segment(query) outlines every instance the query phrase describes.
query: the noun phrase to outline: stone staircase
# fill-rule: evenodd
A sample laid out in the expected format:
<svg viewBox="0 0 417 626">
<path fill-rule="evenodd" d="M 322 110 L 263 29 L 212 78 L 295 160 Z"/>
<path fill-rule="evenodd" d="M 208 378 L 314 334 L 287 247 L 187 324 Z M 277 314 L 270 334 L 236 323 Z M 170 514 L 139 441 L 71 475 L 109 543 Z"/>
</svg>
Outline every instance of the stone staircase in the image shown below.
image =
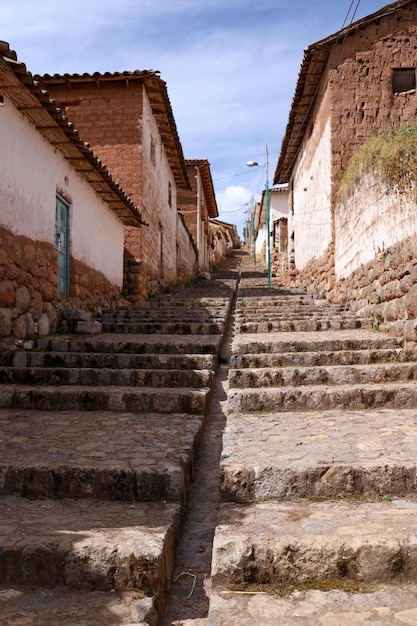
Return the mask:
<svg viewBox="0 0 417 626">
<path fill-rule="evenodd" d="M 222 501 L 213 548 L 209 626 L 251 626 L 346 625 L 379 626 L 417 624 L 417 456 L 417 350 L 415 346 L 373 330 L 370 323 L 294 290 L 265 287 L 265 278 L 243 271 L 237 295 L 235 335 L 229 376 L 228 415 L 223 440 L 220 486 Z"/>
<path fill-rule="evenodd" d="M 371 322 L 296 290 L 266 286 L 266 276 L 245 263 L 238 283 L 236 272 L 216 272 L 216 278 L 155 299 L 139 307 L 102 314 L 102 334 L 56 336 L 39 339 L 33 349 L 18 349 L 0 356 L 0 625 L 129 626 L 172 626 L 300 626 L 403 626 L 417 623 L 417 463 L 416 346 L 372 329 Z M 218 506 L 208 488 L 205 507 L 188 502 L 201 444 L 220 368 L 225 375 L 228 406 L 219 476 L 221 503 L 214 539 L 211 569 L 201 590 L 191 583 L 203 574 L 199 567 L 177 571 L 183 584 L 184 618 L 172 620 L 166 602 L 175 603 L 179 596 L 168 592 L 175 569 L 175 548 L 181 535 L 210 556 L 211 528 L 203 526 L 208 506 L 215 524 Z M 219 356 L 234 301 L 234 334 L 228 366 Z M 214 478 L 208 463 L 193 493 L 205 494 L 205 482 Z M 186 531 L 183 520 L 192 508 L 197 520 L 188 518 Z"/>
<path fill-rule="evenodd" d="M 18 349 L 0 356 L 0 624 L 81 625 L 85 626 L 143 624 L 160 624 L 173 571 L 175 548 L 186 511 L 187 500 L 220 348 L 237 281 L 222 277 L 197 284 L 174 295 L 158 297 L 140 307 L 102 315 L 103 334 L 54 336 L 39 339 L 32 350 Z"/>
</svg>

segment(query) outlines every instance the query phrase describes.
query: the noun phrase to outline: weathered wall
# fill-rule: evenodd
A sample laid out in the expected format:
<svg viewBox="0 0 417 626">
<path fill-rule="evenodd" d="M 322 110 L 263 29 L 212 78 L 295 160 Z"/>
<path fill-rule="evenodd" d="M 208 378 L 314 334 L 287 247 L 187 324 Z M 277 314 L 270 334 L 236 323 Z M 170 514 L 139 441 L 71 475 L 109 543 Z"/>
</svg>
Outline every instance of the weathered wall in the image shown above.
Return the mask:
<svg viewBox="0 0 417 626">
<path fill-rule="evenodd" d="M 373 318 L 375 327 L 390 331 L 413 341 L 417 341 L 417 245 L 415 237 L 410 237 L 390 246 L 377 254 L 368 262 L 361 265 L 347 277 L 340 280 L 328 294 L 330 300 L 348 307 L 358 315 Z"/>
<path fill-rule="evenodd" d="M 335 252 L 335 265 L 336 279 L 346 278 L 360 266 L 368 262 L 392 245 L 417 234 L 417 207 L 411 196 L 387 189 L 377 178 L 366 176 L 361 181 L 346 201 L 337 204 L 335 214 L 336 239 Z"/>
<path fill-rule="evenodd" d="M 106 165 L 114 178 L 140 209 L 143 219 L 149 225 L 138 228 L 126 227 L 125 232 L 125 272 L 124 295 L 134 302 L 143 299 L 159 285 L 176 280 L 176 267 L 177 189 L 157 123 L 143 85 L 133 80 L 126 83 L 122 81 L 91 83 L 71 83 L 70 88 L 64 85 L 50 85 L 49 90 L 59 103 L 67 107 L 68 118 L 72 121 L 82 137 L 89 142 L 93 150 Z"/>
<path fill-rule="evenodd" d="M 289 223 L 290 238 L 292 235 L 295 268 L 302 271 L 310 260 L 321 256 L 332 241 L 331 188 L 331 146 L 330 101 L 328 91 L 321 101 L 314 122 L 304 144 L 304 148 L 300 153 L 295 167 L 293 180 L 291 205 L 294 209 L 290 212 Z"/>
<path fill-rule="evenodd" d="M 295 249 L 295 261 L 290 259 L 293 283 L 323 297 L 340 298 L 346 287 L 346 280 L 350 285 L 349 302 L 354 308 L 356 299 L 363 301 L 361 292 L 353 286 L 365 265 L 376 264 L 379 269 L 378 254 L 385 254 L 386 249 L 402 245 L 401 240 L 416 232 L 415 203 L 398 194 L 389 194 L 369 178 L 345 204 L 338 203 L 337 196 L 339 185 L 344 169 L 355 150 L 371 136 L 385 132 L 389 133 L 416 123 L 416 91 L 394 94 L 392 84 L 394 68 L 415 68 L 415 51 L 417 43 L 417 5 L 413 2 L 406 8 L 377 20 L 348 36 L 332 48 L 328 65 L 330 73 L 323 78 L 321 90 L 328 89 L 322 105 L 319 94 L 307 130 L 313 134 L 306 140 L 297 165 L 306 165 L 303 175 L 308 191 L 308 175 L 314 175 L 310 165 L 321 158 L 320 143 L 313 143 L 315 129 L 322 116 L 326 98 L 330 107 L 330 122 L 331 159 L 328 169 L 332 187 L 324 186 L 324 197 L 328 205 L 327 214 L 333 219 L 334 231 L 332 238 L 322 237 L 321 229 L 310 236 L 307 229 L 298 223 L 303 216 L 312 227 L 316 217 L 314 213 L 300 212 L 303 207 L 302 187 L 299 180 L 293 194 L 294 214 L 290 229 L 294 234 L 293 245 Z M 308 161 L 310 145 L 314 151 Z M 322 250 L 318 249 L 317 239 L 321 241 Z M 378 276 L 381 281 L 385 281 L 384 274 Z M 326 223 L 323 232 L 328 232 Z M 303 233 L 307 236 L 303 244 Z"/>
<path fill-rule="evenodd" d="M 343 40 L 343 44 L 334 46 L 329 61 L 330 68 L 337 65 L 337 69 L 332 70 L 330 75 L 332 126 L 332 151 L 334 184 L 337 188 L 342 172 L 355 149 L 369 137 L 381 131 L 391 132 L 416 123 L 416 93 L 393 94 L 392 85 L 393 68 L 411 68 L 416 66 L 417 24 L 417 3 L 412 3 L 393 15 L 388 15 L 370 24 L 364 29 L 360 29 Z"/>
<path fill-rule="evenodd" d="M 198 253 L 198 267 L 201 272 L 208 272 L 210 261 L 208 247 L 209 231 L 209 220 L 207 206 L 202 179 L 198 166 L 191 164 L 187 164 L 187 171 L 192 190 L 178 190 L 178 208 L 184 217 L 187 227 L 190 232 Z"/>
<path fill-rule="evenodd" d="M 55 329 L 57 316 L 63 305 L 59 301 L 57 286 L 57 255 L 54 247 L 56 194 L 58 189 L 70 200 L 70 305 L 88 309 L 108 305 L 117 298 L 122 286 L 123 272 L 123 226 L 108 206 L 101 201 L 89 184 L 76 173 L 65 160 L 7 100 L 0 112 L 0 216 L 1 238 L 0 289 L 3 295 L 0 299 L 3 323 L 0 329 L 0 336 L 12 335 L 19 339 L 40 329 L 43 333 Z"/>
<path fill-rule="evenodd" d="M 176 228 L 177 238 L 176 244 L 177 250 L 177 266 L 176 271 L 177 277 L 177 281 L 180 285 L 184 285 L 191 280 L 195 279 L 198 271 L 197 262 L 197 251 L 184 218 L 179 212 L 177 215 L 177 230 Z"/>
<path fill-rule="evenodd" d="M 177 194 L 176 185 L 169 164 L 167 155 L 146 93 L 144 98 L 142 146 L 143 153 L 142 164 L 143 187 L 142 204 L 144 220 L 149 223 L 149 227 L 144 227 L 141 232 L 142 238 L 141 254 L 143 263 L 147 267 L 150 279 L 157 282 L 170 282 L 176 280 L 176 263 Z M 154 146 L 155 158 L 153 163 L 151 158 L 152 142 Z M 169 201 L 169 190 L 171 190 L 171 201 Z"/>
<path fill-rule="evenodd" d="M 9 337 L 20 339 L 35 335 L 46 335 L 56 331 L 62 311 L 69 306 L 91 311 L 114 306 L 120 296 L 120 288 L 112 283 L 101 273 L 71 256 L 70 261 L 70 273 L 71 279 L 69 304 L 58 298 L 57 284 L 57 256 L 53 245 L 16 234 L 0 226 L 0 341 Z"/>
<path fill-rule="evenodd" d="M 85 264 L 102 272 L 110 281 L 122 287 L 123 225 L 111 210 L 94 192 L 91 186 L 74 171 L 68 163 L 9 102 L 1 109 L 0 122 L 0 194 L 2 205 L 0 216 L 0 223 L 14 233 L 38 240 L 54 244 L 55 228 L 55 201 L 57 189 L 63 189 L 66 197 L 70 203 L 70 243 L 72 256 Z"/>
</svg>

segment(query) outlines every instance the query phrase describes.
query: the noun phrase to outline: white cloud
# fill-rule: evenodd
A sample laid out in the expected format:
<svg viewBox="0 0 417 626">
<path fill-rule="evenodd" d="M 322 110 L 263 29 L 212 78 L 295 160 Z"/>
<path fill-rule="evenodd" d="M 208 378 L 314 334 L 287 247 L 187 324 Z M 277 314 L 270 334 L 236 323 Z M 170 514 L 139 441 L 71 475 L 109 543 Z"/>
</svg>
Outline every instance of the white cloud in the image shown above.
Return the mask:
<svg viewBox="0 0 417 626">
<path fill-rule="evenodd" d="M 255 200 L 260 199 L 254 197 L 252 191 L 244 186 L 236 185 L 231 185 L 226 187 L 223 191 L 218 192 L 216 195 L 219 212 L 219 219 L 227 222 L 236 224 L 240 236 L 242 233 L 244 224 L 248 218 L 249 211 Z"/>
<path fill-rule="evenodd" d="M 273 176 L 305 47 L 335 32 L 342 26 L 347 8 L 332 0 L 265 0 L 206 0 L 202 3 L 195 0 L 171 0 L 166 3 L 152 0 L 75 0 L 65 3 L 54 0 L 19 0 L 19 2 L 2 2 L 0 38 L 8 42 L 32 73 L 73 73 L 157 69 L 166 82 L 185 157 L 208 159 L 211 165 L 217 200 L 223 220 L 243 224 L 241 209 L 252 193 L 259 196 L 265 183 L 265 171 L 245 172 L 245 163 L 251 159 L 263 163 L 265 143 L 269 145 L 270 183 Z M 369 0 L 361 5 L 357 18 L 381 8 L 386 0 Z M 230 184 L 240 177 L 241 186 Z"/>
</svg>

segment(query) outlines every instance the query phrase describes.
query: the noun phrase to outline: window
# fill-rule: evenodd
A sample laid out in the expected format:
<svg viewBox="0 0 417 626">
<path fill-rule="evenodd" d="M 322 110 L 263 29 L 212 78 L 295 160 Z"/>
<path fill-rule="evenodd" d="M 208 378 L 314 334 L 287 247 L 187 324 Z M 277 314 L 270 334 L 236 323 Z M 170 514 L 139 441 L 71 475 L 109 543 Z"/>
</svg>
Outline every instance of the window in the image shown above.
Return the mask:
<svg viewBox="0 0 417 626">
<path fill-rule="evenodd" d="M 168 184 L 168 202 L 170 207 L 172 207 L 172 186 L 170 181 Z"/>
<path fill-rule="evenodd" d="M 394 93 L 401 93 L 406 92 L 412 90 L 416 88 L 416 83 L 415 68 L 400 68 L 398 69 L 394 69 L 393 72 L 392 88 Z"/>
</svg>

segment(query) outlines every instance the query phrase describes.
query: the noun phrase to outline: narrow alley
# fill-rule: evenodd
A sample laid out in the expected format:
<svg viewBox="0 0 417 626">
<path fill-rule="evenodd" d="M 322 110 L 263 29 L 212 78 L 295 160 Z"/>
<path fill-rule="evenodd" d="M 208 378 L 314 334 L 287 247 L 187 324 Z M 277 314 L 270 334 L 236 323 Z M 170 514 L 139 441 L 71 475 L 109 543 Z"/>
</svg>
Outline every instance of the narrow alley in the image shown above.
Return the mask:
<svg viewBox="0 0 417 626">
<path fill-rule="evenodd" d="M 299 290 L 267 285 L 265 273 L 253 265 L 246 251 L 236 251 L 212 277 L 172 294 L 161 295 L 138 307 L 103 314 L 101 335 L 55 335 L 1 356 L 0 374 L 1 470 L 0 493 L 0 624 L 115 626 L 229 626 L 362 625 L 385 626 L 417 623 L 416 463 L 415 448 L 417 429 L 416 346 L 373 329 L 373 322 Z"/>
</svg>

